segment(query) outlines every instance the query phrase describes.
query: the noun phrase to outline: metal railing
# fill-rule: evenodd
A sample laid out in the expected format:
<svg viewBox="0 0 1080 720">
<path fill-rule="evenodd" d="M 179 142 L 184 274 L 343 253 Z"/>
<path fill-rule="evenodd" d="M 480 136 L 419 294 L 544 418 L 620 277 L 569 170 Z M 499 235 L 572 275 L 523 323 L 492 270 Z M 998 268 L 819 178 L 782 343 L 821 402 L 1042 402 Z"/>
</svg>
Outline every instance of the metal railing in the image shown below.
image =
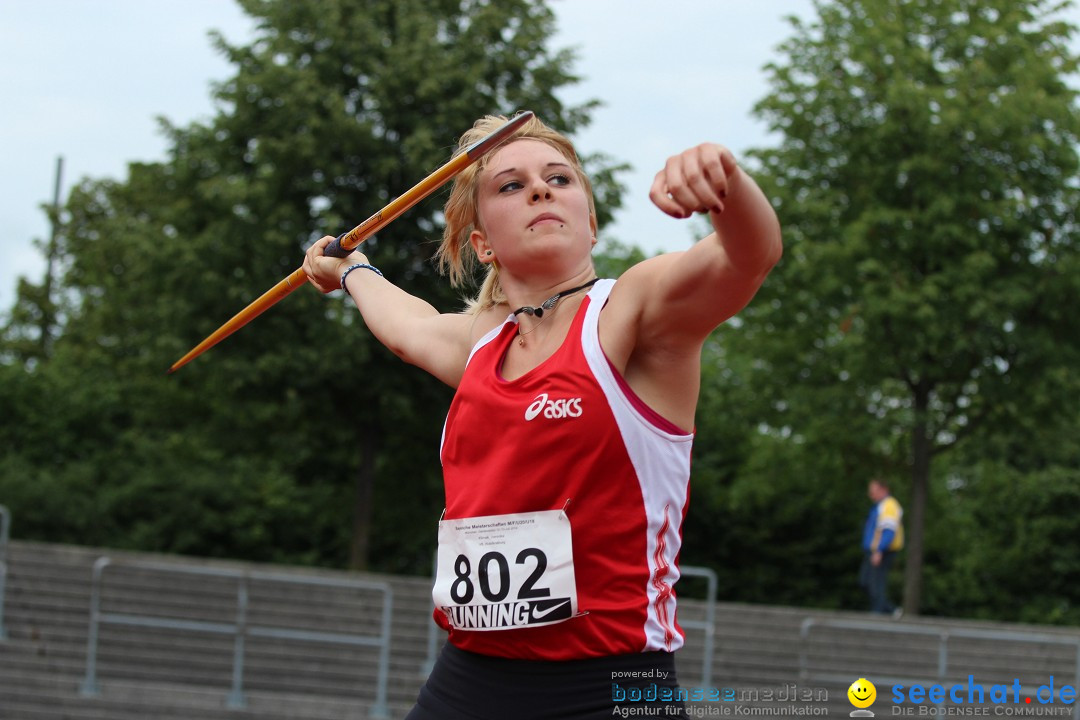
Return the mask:
<svg viewBox="0 0 1080 720">
<path fill-rule="evenodd" d="M 680 620 L 679 624 L 684 629 L 701 629 L 704 633 L 702 668 L 702 686 L 709 686 L 711 682 L 712 665 L 715 641 L 715 609 L 718 580 L 715 571 L 707 567 L 691 566 L 680 566 L 681 577 L 701 577 L 706 579 L 707 585 L 705 605 L 705 619 L 700 621 L 694 620 Z M 434 666 L 439 646 L 438 638 L 442 631 L 432 618 L 428 625 L 427 646 L 427 655 L 419 670 L 422 677 L 429 675 Z"/>
<path fill-rule="evenodd" d="M 715 640 L 715 610 L 718 581 L 716 572 L 709 568 L 698 566 L 680 566 L 681 577 L 700 577 L 706 579 L 707 585 L 705 604 L 705 620 L 679 620 L 680 627 L 703 630 L 704 635 L 702 666 L 701 670 L 702 674 L 701 687 L 711 687 L 712 666 Z"/>
<path fill-rule="evenodd" d="M 426 648 L 427 650 L 425 659 L 421 665 L 420 670 L 420 677 L 427 678 L 433 669 L 439 648 L 439 636 L 443 631 L 436 623 L 434 619 L 434 607 L 431 607 L 432 613 L 433 614 L 429 615 Z M 433 556 L 432 581 L 433 585 L 437 574 L 438 562 L 438 555 L 437 550 Z"/>
<path fill-rule="evenodd" d="M 6 554 L 10 531 L 10 512 L 6 506 L 0 504 L 0 641 L 6 640 L 7 636 L 4 623 L 4 602 L 6 590 L 6 581 L 7 573 Z"/>
<path fill-rule="evenodd" d="M 1069 636 L 1026 632 L 940 626 L 933 626 L 853 620 L 825 620 L 807 617 L 801 624 L 800 637 L 799 673 L 802 680 L 814 680 L 851 682 L 852 673 L 842 674 L 812 673 L 810 666 L 808 644 L 810 632 L 814 627 L 826 627 L 836 629 L 902 635 L 937 636 L 936 665 L 936 675 L 934 679 L 941 685 L 947 680 L 949 672 L 949 640 L 955 638 L 1031 644 L 1036 643 L 1071 646 L 1075 648 L 1075 677 L 1074 688 L 1080 688 L 1080 636 Z M 886 684 L 902 684 L 923 683 L 927 678 L 882 678 Z M 1032 688 L 1021 686 L 1021 692 L 1028 696 L 1036 694 Z M 1080 720 L 1080 702 L 1073 709 L 1073 717 Z"/>
<path fill-rule="evenodd" d="M 234 622 L 214 622 L 136 613 L 102 612 L 103 572 L 113 563 L 109 557 L 101 557 L 95 563 L 93 571 L 87 651 L 86 674 L 79 691 L 85 696 L 96 696 L 101 693 L 97 679 L 97 659 L 100 626 L 106 624 L 233 636 L 232 684 L 226 700 L 229 708 L 246 708 L 243 682 L 246 638 L 256 637 L 339 645 L 378 647 L 379 651 L 376 697 L 368 716 L 381 720 L 389 717 L 387 702 L 391 621 L 393 594 L 388 583 L 360 580 L 344 580 L 229 569 L 135 562 L 124 562 L 122 567 L 155 572 L 234 580 L 236 584 L 236 613 Z M 382 594 L 382 609 L 379 635 L 363 635 L 334 632 L 321 632 L 250 624 L 248 620 L 249 602 L 248 586 L 251 580 L 329 588 L 366 590 Z"/>
</svg>

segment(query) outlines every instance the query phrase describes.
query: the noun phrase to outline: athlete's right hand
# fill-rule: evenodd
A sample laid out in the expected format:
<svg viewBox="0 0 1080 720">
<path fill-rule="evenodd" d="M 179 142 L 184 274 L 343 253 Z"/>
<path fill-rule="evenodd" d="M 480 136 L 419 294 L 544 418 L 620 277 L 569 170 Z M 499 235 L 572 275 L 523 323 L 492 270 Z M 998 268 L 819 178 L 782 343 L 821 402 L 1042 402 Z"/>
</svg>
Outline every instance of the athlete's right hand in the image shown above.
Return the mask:
<svg viewBox="0 0 1080 720">
<path fill-rule="evenodd" d="M 309 281 L 323 293 L 327 293 L 340 289 L 340 282 L 341 274 L 351 265 L 358 263 L 368 263 L 367 257 L 359 251 L 354 251 L 344 258 L 331 257 L 324 255 L 324 250 L 335 238 L 331 236 L 326 236 L 315 242 L 307 251 L 302 267 L 308 277 Z"/>
</svg>

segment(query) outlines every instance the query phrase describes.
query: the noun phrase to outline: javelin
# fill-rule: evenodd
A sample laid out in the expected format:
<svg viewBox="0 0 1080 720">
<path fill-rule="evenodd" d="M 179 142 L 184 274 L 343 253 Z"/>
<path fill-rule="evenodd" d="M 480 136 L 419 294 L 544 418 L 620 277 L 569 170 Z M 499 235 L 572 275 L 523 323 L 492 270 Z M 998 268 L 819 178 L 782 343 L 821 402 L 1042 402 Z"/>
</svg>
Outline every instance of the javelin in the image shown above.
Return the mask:
<svg viewBox="0 0 1080 720">
<path fill-rule="evenodd" d="M 338 237 L 324 249 L 324 256 L 345 257 L 365 240 L 388 225 L 403 213 L 503 142 L 533 116 L 532 111 L 524 111 L 455 157 L 356 227 Z M 308 275 L 301 267 L 282 280 L 224 324 L 172 365 L 167 373 L 171 374 L 235 332 L 305 283 Z"/>
</svg>

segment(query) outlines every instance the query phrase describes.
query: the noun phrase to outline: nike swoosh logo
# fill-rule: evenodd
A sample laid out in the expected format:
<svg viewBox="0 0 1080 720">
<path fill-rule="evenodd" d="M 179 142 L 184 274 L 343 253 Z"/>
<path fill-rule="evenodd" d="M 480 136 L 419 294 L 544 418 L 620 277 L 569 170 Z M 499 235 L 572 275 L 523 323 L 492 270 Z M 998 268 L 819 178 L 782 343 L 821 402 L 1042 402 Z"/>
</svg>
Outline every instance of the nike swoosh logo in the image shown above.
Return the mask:
<svg viewBox="0 0 1080 720">
<path fill-rule="evenodd" d="M 531 616 L 533 621 L 540 620 L 569 603 L 569 598 L 553 606 L 541 611 L 534 607 L 533 606 Z"/>
</svg>

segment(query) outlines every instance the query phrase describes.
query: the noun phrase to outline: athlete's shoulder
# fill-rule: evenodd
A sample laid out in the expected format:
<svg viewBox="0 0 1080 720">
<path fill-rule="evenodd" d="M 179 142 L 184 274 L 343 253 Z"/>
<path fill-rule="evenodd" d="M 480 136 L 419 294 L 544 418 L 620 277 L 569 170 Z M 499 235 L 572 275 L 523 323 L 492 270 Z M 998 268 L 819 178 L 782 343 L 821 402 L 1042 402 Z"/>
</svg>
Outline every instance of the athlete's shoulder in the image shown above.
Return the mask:
<svg viewBox="0 0 1080 720">
<path fill-rule="evenodd" d="M 499 330 L 506 322 L 510 313 L 509 307 L 504 302 L 474 313 L 466 313 L 462 314 L 468 347 L 472 349 L 489 335 Z"/>
</svg>

